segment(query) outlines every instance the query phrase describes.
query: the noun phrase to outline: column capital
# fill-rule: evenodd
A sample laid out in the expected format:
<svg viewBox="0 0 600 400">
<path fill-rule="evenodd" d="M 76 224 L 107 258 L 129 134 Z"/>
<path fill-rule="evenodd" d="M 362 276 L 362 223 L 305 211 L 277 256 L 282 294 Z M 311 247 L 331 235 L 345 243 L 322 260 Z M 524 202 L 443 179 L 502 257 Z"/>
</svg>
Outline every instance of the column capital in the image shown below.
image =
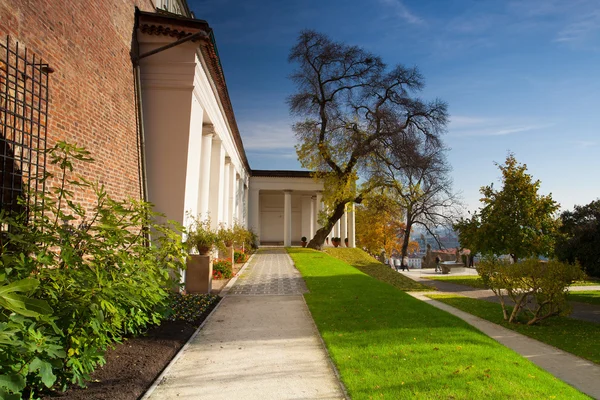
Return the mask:
<svg viewBox="0 0 600 400">
<path fill-rule="evenodd" d="M 283 192 L 287 194 L 288 193 L 290 193 L 290 194 L 294 191 L 289 189 L 284 189 Z"/>
</svg>

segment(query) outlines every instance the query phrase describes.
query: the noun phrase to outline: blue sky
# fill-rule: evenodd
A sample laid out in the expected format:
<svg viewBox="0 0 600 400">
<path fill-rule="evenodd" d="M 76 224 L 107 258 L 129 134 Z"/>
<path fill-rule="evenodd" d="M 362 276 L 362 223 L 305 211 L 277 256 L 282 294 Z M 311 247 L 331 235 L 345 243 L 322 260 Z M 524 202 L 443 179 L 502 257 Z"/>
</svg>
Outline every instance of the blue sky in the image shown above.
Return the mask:
<svg viewBox="0 0 600 400">
<path fill-rule="evenodd" d="M 388 65 L 417 65 L 427 81 L 421 96 L 426 99 L 440 98 L 448 103 L 451 121 L 444 139 L 450 149 L 448 157 L 453 168 L 454 190 L 461 192 L 468 209 L 479 208 L 479 187 L 499 182 L 500 173 L 494 162 L 502 163 L 510 150 L 520 162 L 527 164 L 530 173 L 542 182 L 541 193 L 550 193 L 566 210 L 577 204 L 586 204 L 600 197 L 600 0 L 371 0 L 315 1 L 311 0 L 217 1 L 188 0 L 197 18 L 207 20 L 214 31 L 231 98 L 250 164 L 253 169 L 301 169 L 293 147 L 296 141 L 291 130 L 292 122 L 285 100 L 295 90 L 288 77 L 294 67 L 287 62 L 287 55 L 300 30 L 308 28 L 327 34 L 333 39 L 360 46 L 381 56 Z"/>
</svg>

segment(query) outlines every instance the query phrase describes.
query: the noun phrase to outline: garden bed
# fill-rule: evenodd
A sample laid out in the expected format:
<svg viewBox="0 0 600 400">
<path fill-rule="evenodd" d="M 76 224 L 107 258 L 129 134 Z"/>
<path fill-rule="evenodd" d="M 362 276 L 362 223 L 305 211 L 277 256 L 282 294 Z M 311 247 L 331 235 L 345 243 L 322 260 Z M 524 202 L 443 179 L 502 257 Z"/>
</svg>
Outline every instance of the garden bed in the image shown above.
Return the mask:
<svg viewBox="0 0 600 400">
<path fill-rule="evenodd" d="M 93 373 L 87 388 L 73 387 L 63 393 L 54 393 L 45 397 L 45 400 L 55 399 L 82 400 L 136 400 L 142 396 L 200 325 L 218 303 L 218 299 L 210 305 L 200 316 L 192 322 L 174 321 L 165 321 L 159 326 L 151 329 L 143 336 L 127 339 L 121 344 L 117 345 L 106 353 L 106 364 Z"/>
</svg>

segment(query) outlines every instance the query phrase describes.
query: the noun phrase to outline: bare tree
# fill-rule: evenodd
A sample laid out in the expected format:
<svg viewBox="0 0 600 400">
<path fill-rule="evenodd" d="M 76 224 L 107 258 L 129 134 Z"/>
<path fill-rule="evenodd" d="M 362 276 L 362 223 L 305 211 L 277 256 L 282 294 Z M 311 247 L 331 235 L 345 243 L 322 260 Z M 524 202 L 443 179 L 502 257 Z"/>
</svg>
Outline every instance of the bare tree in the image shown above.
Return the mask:
<svg viewBox="0 0 600 400">
<path fill-rule="evenodd" d="M 402 246 L 402 264 L 407 253 L 412 228 L 416 225 L 423 226 L 437 241 L 437 236 L 434 232 L 436 228 L 443 226 L 451 226 L 460 211 L 461 203 L 457 194 L 452 191 L 452 181 L 449 175 L 451 169 L 446 158 L 446 149 L 438 142 L 434 143 L 423 141 L 413 129 L 408 129 L 401 135 L 397 136 L 388 141 L 379 149 L 372 154 L 376 161 L 371 164 L 377 172 L 373 172 L 382 184 L 390 188 L 393 196 L 406 213 L 405 217 L 406 229 Z"/>
<path fill-rule="evenodd" d="M 288 98 L 291 114 L 305 118 L 294 125 L 294 130 L 299 142 L 296 148 L 300 162 L 306 168 L 315 171 L 315 177 L 325 182 L 324 199 L 326 210 L 320 219 L 322 227 L 309 242 L 308 247 L 320 249 L 334 225 L 344 213 L 345 205 L 352 202 L 360 203 L 367 192 L 381 184 L 375 177 L 369 174 L 372 153 L 384 143 L 408 130 L 418 133 L 428 145 L 438 143 L 447 123 L 446 103 L 439 101 L 425 102 L 411 95 L 423 89 L 424 83 L 423 78 L 416 68 L 409 68 L 399 65 L 389 70 L 380 58 L 360 48 L 333 41 L 324 35 L 313 31 L 303 31 L 299 36 L 297 43 L 291 50 L 289 60 L 298 66 L 291 78 L 295 83 L 298 91 Z M 362 184 L 357 185 L 358 177 L 362 178 Z"/>
</svg>

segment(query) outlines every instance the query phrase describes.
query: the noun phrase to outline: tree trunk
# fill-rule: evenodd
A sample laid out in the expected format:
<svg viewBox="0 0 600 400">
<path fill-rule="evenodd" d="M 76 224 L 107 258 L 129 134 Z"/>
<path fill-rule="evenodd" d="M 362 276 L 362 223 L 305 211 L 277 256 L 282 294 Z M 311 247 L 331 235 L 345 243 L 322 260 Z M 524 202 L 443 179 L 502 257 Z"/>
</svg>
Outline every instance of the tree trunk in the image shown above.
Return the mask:
<svg viewBox="0 0 600 400">
<path fill-rule="evenodd" d="M 321 250 L 326 237 L 329 235 L 332 229 L 335 224 L 341 217 L 344 213 L 345 209 L 345 204 L 348 202 L 342 202 L 344 203 L 337 204 L 333 214 L 329 216 L 324 226 L 317 230 L 314 237 L 309 242 L 306 247 L 318 250 Z"/>
<path fill-rule="evenodd" d="M 406 228 L 404 236 L 403 241 L 401 252 L 401 264 L 402 268 L 405 267 L 404 261 L 407 254 L 409 244 L 410 240 L 410 233 L 413 222 L 411 219 L 407 219 Z"/>
</svg>

